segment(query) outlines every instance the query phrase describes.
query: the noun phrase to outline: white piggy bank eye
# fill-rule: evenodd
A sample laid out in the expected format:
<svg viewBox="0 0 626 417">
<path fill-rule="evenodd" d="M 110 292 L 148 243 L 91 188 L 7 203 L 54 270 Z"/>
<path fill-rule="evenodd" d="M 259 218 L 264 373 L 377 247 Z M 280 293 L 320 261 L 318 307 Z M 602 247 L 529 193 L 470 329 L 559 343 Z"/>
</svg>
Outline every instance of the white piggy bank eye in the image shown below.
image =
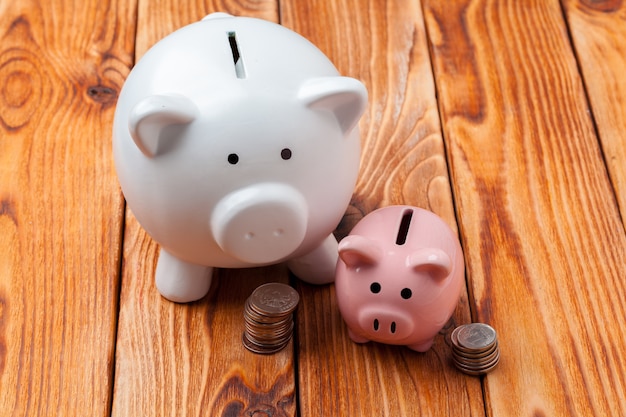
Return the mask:
<svg viewBox="0 0 626 417">
<path fill-rule="evenodd" d="M 232 153 L 228 155 L 227 159 L 230 164 L 233 165 L 237 164 L 239 160 L 239 156 L 235 153 Z"/>
<path fill-rule="evenodd" d="M 287 160 L 291 159 L 292 155 L 292 151 L 288 148 L 285 148 L 281 150 L 281 157 L 283 160 Z"/>
</svg>

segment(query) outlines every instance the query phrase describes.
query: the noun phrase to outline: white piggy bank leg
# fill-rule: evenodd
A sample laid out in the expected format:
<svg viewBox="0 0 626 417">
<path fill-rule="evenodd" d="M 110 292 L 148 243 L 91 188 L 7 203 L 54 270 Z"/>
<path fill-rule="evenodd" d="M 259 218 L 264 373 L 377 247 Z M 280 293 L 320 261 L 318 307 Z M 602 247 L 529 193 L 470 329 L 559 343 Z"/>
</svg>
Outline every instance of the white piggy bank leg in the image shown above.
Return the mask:
<svg viewBox="0 0 626 417">
<path fill-rule="evenodd" d="M 181 303 L 191 302 L 203 298 L 208 292 L 210 287 L 212 275 L 212 267 L 203 266 L 182 261 L 165 250 L 161 249 L 156 269 L 155 279 L 157 288 L 161 295 L 171 301 Z"/>
<path fill-rule="evenodd" d="M 287 266 L 297 277 L 306 282 L 313 284 L 325 284 L 334 282 L 335 278 L 335 271 L 338 258 L 338 244 L 333 234 L 330 234 L 318 247 L 311 252 L 303 256 L 287 261 Z"/>
</svg>

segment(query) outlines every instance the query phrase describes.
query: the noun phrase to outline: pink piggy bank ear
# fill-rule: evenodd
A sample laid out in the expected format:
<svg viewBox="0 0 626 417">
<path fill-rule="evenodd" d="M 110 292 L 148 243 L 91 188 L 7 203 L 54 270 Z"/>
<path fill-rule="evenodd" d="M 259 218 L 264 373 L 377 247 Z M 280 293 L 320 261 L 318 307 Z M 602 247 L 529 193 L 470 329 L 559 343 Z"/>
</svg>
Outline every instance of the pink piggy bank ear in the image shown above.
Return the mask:
<svg viewBox="0 0 626 417">
<path fill-rule="evenodd" d="M 371 266 L 376 265 L 383 256 L 383 252 L 376 242 L 363 236 L 351 235 L 344 238 L 339 244 L 338 248 L 339 252 L 339 256 L 344 263 L 350 268 L 355 268 L 363 266 Z"/>
<path fill-rule="evenodd" d="M 182 125 L 187 124 L 194 120 L 198 114 L 198 110 L 195 104 L 185 96 L 172 94 L 170 95 L 152 95 L 140 101 L 133 107 L 129 116 L 129 130 L 132 138 L 142 153 L 148 157 L 153 157 L 158 154 L 161 143 L 172 139 L 167 133 L 166 128 L 173 125 Z"/>
<path fill-rule="evenodd" d="M 452 269 L 452 265 L 450 257 L 442 250 L 434 248 L 424 248 L 416 251 L 407 257 L 407 265 L 417 272 L 425 272 L 431 275 L 436 280 L 441 280 L 447 277 L 450 273 Z"/>
<path fill-rule="evenodd" d="M 310 79 L 301 86 L 297 97 L 310 108 L 328 110 L 333 113 L 338 122 L 343 133 L 347 134 L 354 128 L 361 116 L 367 103 L 368 95 L 366 88 L 361 82 L 353 78 L 337 76 Z"/>
</svg>

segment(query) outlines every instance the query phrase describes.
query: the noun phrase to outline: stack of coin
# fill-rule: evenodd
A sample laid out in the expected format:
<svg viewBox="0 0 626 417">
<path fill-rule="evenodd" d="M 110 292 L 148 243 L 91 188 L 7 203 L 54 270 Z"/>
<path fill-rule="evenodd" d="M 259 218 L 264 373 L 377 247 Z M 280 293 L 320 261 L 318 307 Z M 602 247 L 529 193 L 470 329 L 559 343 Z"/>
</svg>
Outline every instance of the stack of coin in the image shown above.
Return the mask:
<svg viewBox="0 0 626 417">
<path fill-rule="evenodd" d="M 495 368 L 499 361 L 500 355 L 496 332 L 491 326 L 481 323 L 472 323 L 457 327 L 451 334 L 453 360 L 456 367 L 463 372 L 470 375 L 483 375 Z"/>
<path fill-rule="evenodd" d="M 299 301 L 299 295 L 292 287 L 279 283 L 268 283 L 257 288 L 246 301 L 244 309 L 245 330 L 242 337 L 243 345 L 252 352 L 262 354 L 270 354 L 282 350 L 288 343 L 292 336 L 294 327 L 293 314 Z"/>
</svg>

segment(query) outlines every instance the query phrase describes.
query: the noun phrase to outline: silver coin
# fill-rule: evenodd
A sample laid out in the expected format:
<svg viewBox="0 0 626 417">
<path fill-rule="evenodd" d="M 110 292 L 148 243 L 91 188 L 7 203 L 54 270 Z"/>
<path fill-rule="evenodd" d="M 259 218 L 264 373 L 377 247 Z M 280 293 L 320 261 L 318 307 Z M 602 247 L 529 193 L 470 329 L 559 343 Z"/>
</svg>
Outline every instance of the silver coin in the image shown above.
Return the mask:
<svg viewBox="0 0 626 417">
<path fill-rule="evenodd" d="M 460 370 L 464 372 L 466 371 L 477 372 L 485 372 L 494 368 L 498 364 L 500 359 L 500 355 L 499 354 L 491 360 L 485 363 L 477 364 L 470 364 L 463 362 L 458 362 L 455 358 L 454 362 L 455 366 Z"/>
<path fill-rule="evenodd" d="M 470 323 L 472 324 L 462 325 L 456 334 L 456 338 L 460 347 L 472 350 L 481 350 L 488 349 L 491 345 L 495 343 L 497 335 L 494 329 L 489 325 L 482 323 Z"/>
<path fill-rule="evenodd" d="M 454 359 L 460 362 L 471 364 L 483 364 L 493 359 L 494 357 L 499 356 L 500 352 L 497 348 L 489 353 L 483 356 L 467 356 L 460 352 L 453 350 L 452 355 Z"/>
<path fill-rule="evenodd" d="M 453 359 L 455 363 L 460 364 L 469 368 L 483 368 L 488 366 L 499 360 L 500 356 L 500 351 L 496 350 L 494 353 L 480 360 L 469 360 L 465 358 L 453 355 Z"/>
<path fill-rule="evenodd" d="M 474 351 L 462 349 L 457 347 L 453 347 L 453 354 L 469 359 L 480 359 L 492 354 L 499 348 L 497 342 L 491 346 L 487 349 L 482 351 Z"/>
<path fill-rule="evenodd" d="M 456 365 L 459 370 L 464 373 L 468 375 L 477 376 L 481 376 L 486 374 L 490 372 L 497 366 L 499 362 L 496 362 L 496 363 L 489 367 L 477 370 L 464 368 L 464 367 L 460 365 Z"/>
<path fill-rule="evenodd" d="M 488 325 L 480 323 L 473 323 L 460 326 L 453 330 L 450 335 L 450 340 L 452 344 L 452 361 L 458 370 L 469 375 L 483 375 L 494 369 L 500 361 L 500 351 L 496 333 L 494 329 Z"/>
<path fill-rule="evenodd" d="M 469 356 L 478 357 L 487 354 L 495 349 L 495 341 L 490 345 L 480 349 L 472 349 L 461 346 L 458 340 L 458 333 L 462 330 L 464 326 L 459 326 L 451 333 L 450 338 L 452 345 L 453 351 L 466 356 L 471 357 Z"/>
</svg>

